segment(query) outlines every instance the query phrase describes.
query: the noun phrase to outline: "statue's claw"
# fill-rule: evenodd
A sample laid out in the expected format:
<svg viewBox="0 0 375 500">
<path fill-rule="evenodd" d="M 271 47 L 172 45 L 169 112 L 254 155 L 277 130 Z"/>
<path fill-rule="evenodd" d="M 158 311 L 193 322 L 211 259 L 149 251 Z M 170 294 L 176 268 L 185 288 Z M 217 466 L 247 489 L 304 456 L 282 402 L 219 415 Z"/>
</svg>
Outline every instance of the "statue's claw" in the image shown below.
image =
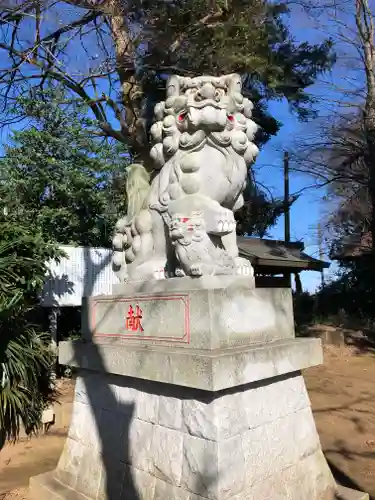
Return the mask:
<svg viewBox="0 0 375 500">
<path fill-rule="evenodd" d="M 190 272 L 191 276 L 199 277 L 203 275 L 203 273 L 202 266 L 199 264 L 195 264 L 190 267 Z"/>
<path fill-rule="evenodd" d="M 232 212 L 228 210 L 223 210 L 216 214 L 216 213 L 211 217 L 207 216 L 207 231 L 211 234 L 218 235 L 216 236 L 221 236 L 229 234 L 235 231 L 236 227 L 236 222 L 234 216 Z"/>
<path fill-rule="evenodd" d="M 182 277 L 186 276 L 186 273 L 183 271 L 184 270 L 180 268 L 176 268 L 175 271 L 175 276 L 178 277 Z"/>
<path fill-rule="evenodd" d="M 253 277 L 254 273 L 253 268 L 250 262 L 246 259 L 239 257 L 238 256 L 235 260 L 236 270 L 236 274 L 240 275 L 245 276 Z"/>
<path fill-rule="evenodd" d="M 154 279 L 157 280 L 161 280 L 166 278 L 165 273 L 165 269 L 163 268 L 158 268 L 160 269 L 155 269 L 154 274 Z"/>
</svg>

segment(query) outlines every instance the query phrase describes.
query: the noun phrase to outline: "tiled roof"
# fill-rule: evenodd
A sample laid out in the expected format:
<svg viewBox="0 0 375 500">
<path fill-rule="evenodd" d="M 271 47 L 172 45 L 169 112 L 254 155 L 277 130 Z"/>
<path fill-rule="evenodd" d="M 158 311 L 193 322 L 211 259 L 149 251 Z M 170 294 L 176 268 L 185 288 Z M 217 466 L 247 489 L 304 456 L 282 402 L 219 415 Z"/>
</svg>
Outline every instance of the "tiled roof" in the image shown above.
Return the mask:
<svg viewBox="0 0 375 500">
<path fill-rule="evenodd" d="M 286 243 L 281 241 L 238 236 L 237 243 L 239 248 L 240 256 L 249 259 L 253 265 L 261 267 L 277 267 L 290 268 L 304 270 L 313 270 L 320 271 L 325 268 L 328 268 L 330 264 L 314 258 L 303 252 L 304 248 L 303 243 L 296 242 L 294 243 Z"/>
</svg>

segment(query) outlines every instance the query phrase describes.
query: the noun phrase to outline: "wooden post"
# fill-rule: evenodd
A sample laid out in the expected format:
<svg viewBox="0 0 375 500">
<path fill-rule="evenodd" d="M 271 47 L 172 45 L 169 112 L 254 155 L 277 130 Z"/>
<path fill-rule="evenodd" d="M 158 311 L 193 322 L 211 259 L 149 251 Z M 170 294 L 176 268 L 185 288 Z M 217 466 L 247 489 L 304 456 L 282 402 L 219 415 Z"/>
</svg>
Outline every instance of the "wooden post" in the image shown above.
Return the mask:
<svg viewBox="0 0 375 500">
<path fill-rule="evenodd" d="M 299 295 L 303 293 L 302 283 L 301 280 L 300 275 L 299 273 L 295 273 L 295 281 L 296 291 L 296 295 Z"/>
<path fill-rule="evenodd" d="M 49 314 L 49 329 L 51 336 L 51 347 L 55 354 L 55 361 L 54 366 L 52 370 L 52 379 L 56 379 L 58 372 L 58 317 L 60 313 L 60 309 L 57 307 L 52 307 Z"/>
</svg>

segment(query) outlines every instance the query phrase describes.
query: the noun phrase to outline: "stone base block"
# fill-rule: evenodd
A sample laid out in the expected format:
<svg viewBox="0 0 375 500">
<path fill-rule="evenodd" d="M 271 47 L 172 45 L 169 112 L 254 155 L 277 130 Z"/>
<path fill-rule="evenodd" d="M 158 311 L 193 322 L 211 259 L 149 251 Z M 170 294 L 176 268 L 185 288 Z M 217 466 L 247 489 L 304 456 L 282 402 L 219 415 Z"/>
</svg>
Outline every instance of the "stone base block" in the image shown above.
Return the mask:
<svg viewBox="0 0 375 500">
<path fill-rule="evenodd" d="M 180 278 L 123 284 L 114 287 L 114 295 L 92 296 L 83 303 L 82 333 L 85 340 L 99 344 L 106 342 L 118 346 L 122 344 L 173 347 L 182 347 L 186 350 L 201 349 L 223 349 L 294 338 L 294 328 L 293 307 L 291 290 L 283 288 L 254 288 L 248 278 L 236 276 L 208 276 L 198 279 Z"/>
<path fill-rule="evenodd" d="M 368 494 L 351 489 L 342 486 L 338 486 L 336 495 L 336 499 L 339 500 L 369 500 L 370 498 Z"/>
<path fill-rule="evenodd" d="M 321 450 L 303 378 L 298 372 L 218 392 L 211 392 L 125 377 L 83 371 L 77 381 L 74 408 L 68 437 L 57 468 L 52 475 L 34 478 L 31 483 L 32 499 L 42 500 L 41 491 L 53 489 L 50 499 L 135 500 L 334 500 L 336 493 L 336 486 Z"/>
<path fill-rule="evenodd" d="M 53 471 L 33 477 L 30 481 L 30 492 L 32 500 L 88 500 L 88 497 L 66 486 L 55 478 L 55 472 Z M 149 497 L 159 500 L 204 500 L 204 498 L 182 490 L 155 478 L 150 481 L 155 484 L 155 489 L 149 494 L 154 494 L 154 497 Z M 369 494 L 338 486 L 333 497 L 329 491 L 326 499 L 333 500 L 369 500 Z M 269 500 L 280 497 L 275 496 L 269 497 L 258 497 L 259 492 L 255 490 L 253 493 L 251 492 L 245 496 L 239 496 L 237 500 L 261 500 L 265 498 Z M 149 486 L 146 480 L 139 471 L 135 470 L 135 476 L 137 480 L 138 487 L 142 489 Z M 268 485 L 263 483 L 262 487 L 265 493 L 270 489 L 275 491 L 275 486 L 277 489 L 277 483 L 271 481 Z M 130 500 L 139 500 L 140 496 L 132 497 L 126 496 L 122 497 Z M 116 500 L 121 497 L 114 497 L 110 500 Z M 302 497 L 297 497 L 301 500 L 308 500 Z M 321 456 L 315 459 L 322 459 Z"/>
<path fill-rule="evenodd" d="M 56 479 L 53 471 L 33 477 L 30 481 L 30 491 L 32 500 L 88 500 L 88 497 L 66 486 Z M 155 490 L 151 493 L 155 493 L 153 498 L 159 500 L 204 500 L 204 498 L 187 492 L 183 492 L 182 490 L 162 481 L 154 479 L 155 485 Z M 369 500 L 369 494 L 338 486 L 333 497 L 328 491 L 327 499 L 331 500 Z M 239 496 L 237 500 L 260 500 L 265 497 L 260 497 L 254 496 L 260 493 L 256 491 L 246 496 Z M 138 471 L 138 487 L 141 488 L 147 486 Z M 267 492 L 269 488 L 276 488 L 277 484 L 271 482 L 269 485 L 263 484 L 264 491 Z M 139 500 L 139 496 L 131 498 L 125 495 L 126 500 Z M 266 497 L 269 500 L 279 497 L 275 497 Z M 110 500 L 115 500 L 122 497 L 114 497 Z M 308 500 L 302 497 L 297 497 L 301 500 Z M 137 470 L 135 475 L 137 476 Z"/>
<path fill-rule="evenodd" d="M 74 490 L 58 481 L 55 476 L 54 471 L 52 471 L 30 478 L 30 492 L 32 500 L 88 500 L 86 496 Z"/>
<path fill-rule="evenodd" d="M 209 391 L 220 391 L 305 369 L 322 363 L 321 339 L 299 338 L 301 339 L 289 339 L 228 349 L 213 350 L 174 348 L 149 345 L 139 346 L 108 344 L 97 345 L 91 342 L 77 341 L 68 341 L 60 342 L 59 360 L 61 364 L 80 367 L 97 372 L 104 372 L 131 377 Z"/>
</svg>

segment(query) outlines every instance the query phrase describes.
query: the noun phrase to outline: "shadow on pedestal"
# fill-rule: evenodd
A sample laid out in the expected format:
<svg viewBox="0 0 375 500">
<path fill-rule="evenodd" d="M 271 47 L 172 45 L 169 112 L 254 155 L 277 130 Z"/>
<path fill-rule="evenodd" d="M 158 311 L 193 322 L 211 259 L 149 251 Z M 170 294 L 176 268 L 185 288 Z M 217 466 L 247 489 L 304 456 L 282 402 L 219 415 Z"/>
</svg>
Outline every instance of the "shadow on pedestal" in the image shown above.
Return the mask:
<svg viewBox="0 0 375 500">
<path fill-rule="evenodd" d="M 93 450 L 87 450 L 87 467 L 85 467 L 85 457 L 78 455 L 74 456 L 74 450 L 69 453 L 63 452 L 60 462 L 70 454 L 73 463 L 64 465 L 76 470 L 76 477 L 69 474 L 64 475 L 63 467 L 30 479 L 31 496 L 33 500 L 88 500 L 87 494 L 91 491 L 90 499 L 97 500 L 142 500 L 132 470 L 128 465 L 131 461 L 129 449 L 130 435 L 130 429 L 134 418 L 135 406 L 134 402 L 125 403 L 120 401 L 110 385 L 105 383 L 106 377 L 102 375 L 108 372 L 99 348 L 87 335 L 85 341 L 91 345 L 90 356 L 90 362 L 94 362 L 97 371 L 100 375 L 100 388 L 89 382 L 91 373 L 82 369 L 80 379 L 83 383 L 83 390 L 85 394 L 85 401 L 90 408 L 94 422 L 82 422 L 82 431 L 92 429 L 90 423 L 95 424 L 96 432 L 91 436 L 92 440 L 96 439 L 100 454 L 100 459 L 96 470 L 91 467 L 96 460 L 91 461 Z M 97 264 L 92 261 L 89 249 L 85 248 L 84 256 L 85 274 L 84 282 L 85 284 L 84 297 L 91 297 L 96 280 L 101 271 L 106 267 L 111 259 L 111 254 L 103 261 Z M 103 407 L 107 409 L 116 409 L 116 413 L 122 416 L 122 435 L 118 435 L 118 426 L 115 421 L 111 423 L 106 417 L 110 414 Z M 209 486 L 214 480 L 208 473 L 197 477 L 197 482 Z M 82 307 L 82 325 L 89 325 L 89 307 Z M 69 434 L 65 447 L 74 446 L 75 440 L 70 437 L 72 429 L 70 428 Z M 123 467 L 118 468 L 117 452 L 121 452 L 121 462 Z M 74 351 L 75 359 L 81 363 L 80 352 Z M 77 389 L 73 408 L 77 409 Z M 113 375 L 118 381 L 123 377 Z M 73 348 L 79 345 L 72 342 Z"/>
</svg>

